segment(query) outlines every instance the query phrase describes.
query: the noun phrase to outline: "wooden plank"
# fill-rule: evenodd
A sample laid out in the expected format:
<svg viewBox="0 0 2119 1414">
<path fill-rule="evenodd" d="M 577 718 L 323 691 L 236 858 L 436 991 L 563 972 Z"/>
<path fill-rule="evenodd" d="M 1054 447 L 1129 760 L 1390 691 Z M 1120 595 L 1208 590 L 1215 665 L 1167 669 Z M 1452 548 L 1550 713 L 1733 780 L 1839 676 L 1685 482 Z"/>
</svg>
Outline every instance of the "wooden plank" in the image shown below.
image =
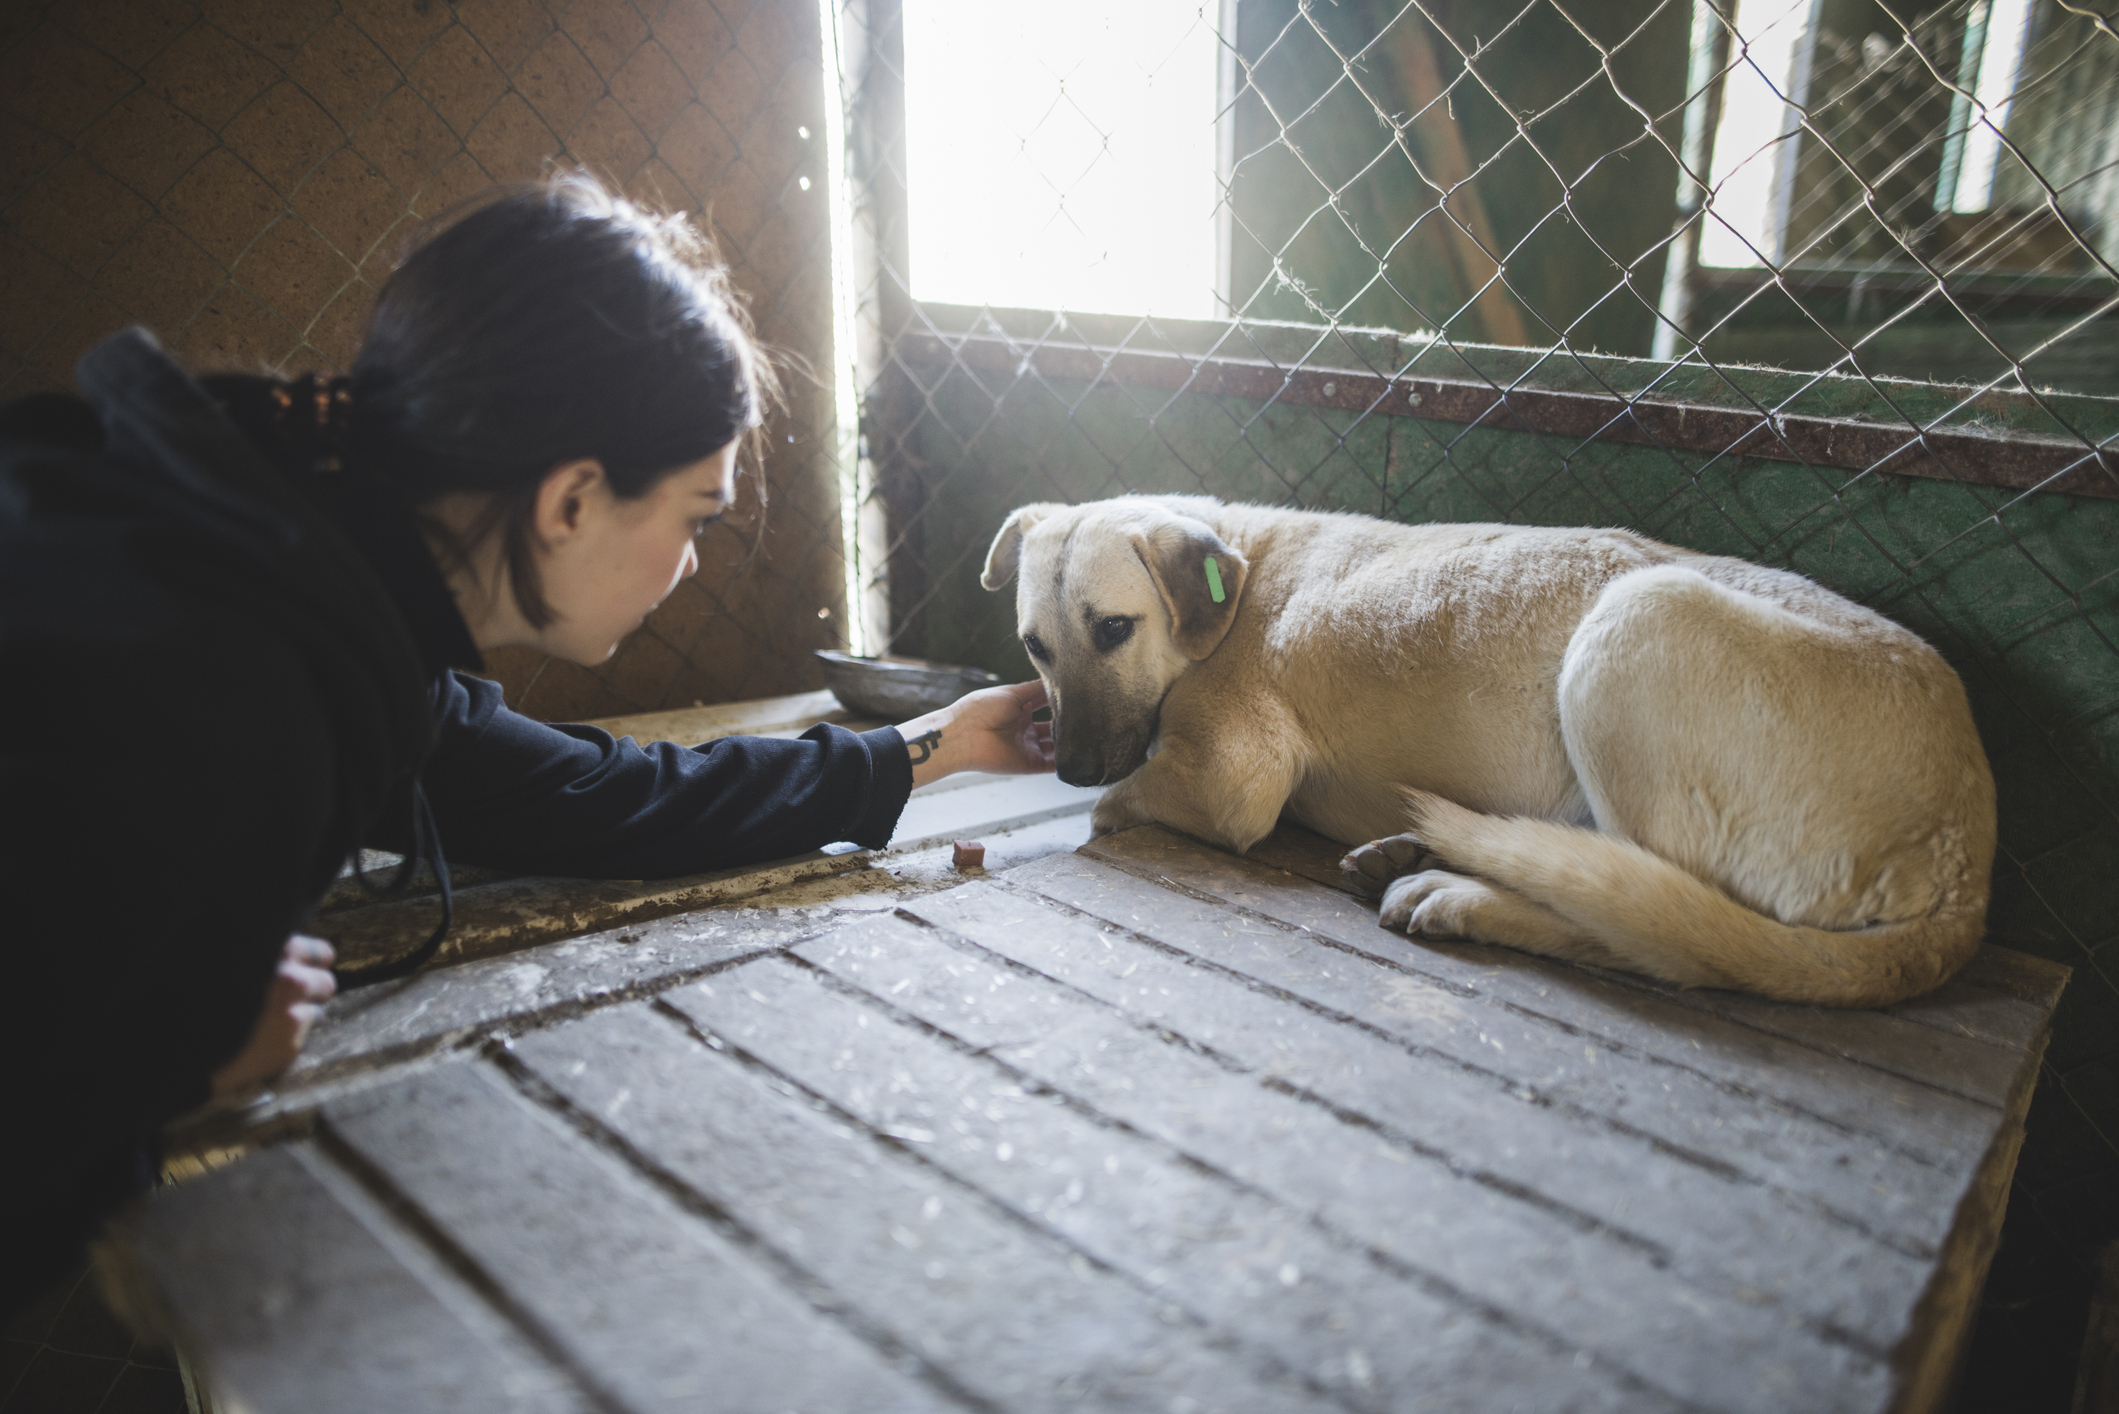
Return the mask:
<svg viewBox="0 0 2119 1414">
<path fill-rule="evenodd" d="M 940 880 L 942 869 L 947 868 L 949 886 L 980 873 L 991 873 L 1055 853 L 1071 853 L 1088 840 L 1091 825 L 1087 813 L 1076 813 L 1000 831 L 982 827 L 967 835 L 952 834 L 925 850 L 900 853 L 894 850 L 878 862 L 878 870 L 887 870 L 894 878 L 907 882 Z M 951 844 L 959 838 L 973 838 L 986 846 L 985 863 L 973 869 L 960 869 L 954 865 Z"/>
<path fill-rule="evenodd" d="M 403 894 L 388 896 L 388 887 L 402 861 L 402 856 L 387 851 L 363 850 L 361 854 L 369 886 L 364 886 L 354 877 L 350 861 L 321 897 L 315 910 L 318 915 L 336 913 L 399 899 L 431 896 L 435 892 L 433 875 L 424 862 L 417 864 Z M 453 887 L 461 889 L 521 876 L 515 871 L 452 863 L 450 868 Z"/>
<path fill-rule="evenodd" d="M 1729 1085 L 1657 1059 L 1623 1038 L 1592 1041 L 1578 1028 L 1413 982 L 1403 971 L 1320 945 L 1312 937 L 1187 896 L 1082 857 L 1055 857 L 1010 871 L 1009 881 L 1107 922 L 1146 934 L 1155 944 L 1372 1029 L 1374 1033 L 1496 1078 L 1511 1094 L 1611 1121 L 1713 1167 L 1799 1194 L 1917 1255 L 1932 1255 L 1971 1166 L 1918 1162 L 1875 1138 L 1764 1098 L 1758 1085 Z M 1152 954 L 1128 956 L 1126 965 L 1159 976 L 1167 998 L 1138 998 L 1146 1008 L 1183 1008 L 1212 1025 L 1215 984 L 1181 962 Z M 962 920 L 977 892 L 963 892 L 914 904 L 912 911 L 1041 969 L 1042 963 L 1002 940 L 1005 930 Z M 1062 966 L 1099 962 L 1112 948 L 1058 950 L 1067 933 L 1027 924 L 1024 944 Z M 1749 1032 L 1712 1018 L 1691 1028 L 1690 1049 L 1743 1052 L 1754 1044 Z M 1966 1115 L 1981 1153 L 2002 1118 L 1996 1111 L 1973 1109 Z"/>
<path fill-rule="evenodd" d="M 303 1128 L 306 1112 L 343 1089 L 365 1087 L 386 1069 L 440 1055 L 491 1033 L 548 1025 L 571 1014 L 643 996 L 762 950 L 782 948 L 823 930 L 848 913 L 888 910 L 905 898 L 957 884 L 986 870 L 957 870 L 946 845 L 921 852 L 889 853 L 886 866 L 808 881 L 726 907 L 683 914 L 420 973 L 399 981 L 347 992 L 328 1004 L 301 1057 L 265 1094 L 236 1105 L 210 1104 L 176 1121 L 163 1132 L 164 1161 L 180 1165 L 225 1151 L 244 1151 Z M 1000 869 L 1077 848 L 1087 836 L 1087 818 L 1073 815 L 1006 831 L 978 831 L 987 848 L 987 869 Z"/>
<path fill-rule="evenodd" d="M 2069 974 L 2066 966 L 1988 944 L 1950 981 L 1924 995 L 1881 1009 L 1885 1016 L 2018 1051 L 2042 1044 L 2045 1027 Z M 1256 863 L 1286 871 L 1357 897 L 1363 897 L 1337 864 L 1344 847 L 1293 823 L 1284 823 L 1245 856 Z M 1664 994 L 1687 1005 L 1740 1019 L 1781 1035 L 1791 1019 L 1807 1011 L 1840 1018 L 1851 1014 L 1840 1009 L 1798 1008 L 1726 992 L 1677 989 L 1634 974 L 1607 972 L 1615 981 Z M 1908 1034 L 1889 1022 L 1839 1022 L 1841 1047 L 1864 1045 L 1866 1036 L 1876 1034 L 1878 1060 L 1898 1054 Z"/>
<path fill-rule="evenodd" d="M 750 909 L 698 911 L 559 942 L 523 953 L 471 961 L 442 974 L 431 973 L 347 994 L 330 1002 L 299 1060 L 274 1086 L 281 1092 L 334 1079 L 352 1071 L 396 1063 L 462 1042 L 502 1026 L 521 1029 L 549 1024 L 577 1010 L 641 997 L 763 951 L 783 948 L 829 927 L 829 920 Z"/>
<path fill-rule="evenodd" d="M 1347 847 L 1285 819 L 1266 838 L 1259 841 L 1243 856 L 1257 864 L 1286 871 L 1349 894 L 1357 895 L 1357 887 L 1339 867 L 1338 861 Z"/>
<path fill-rule="evenodd" d="M 2065 970 L 2040 991 L 2050 994 L 2051 1000 L 2027 1000 L 1986 987 L 1961 973 L 1931 993 L 1882 1008 L 1885 1013 L 1898 1019 L 2021 1054 L 2044 1044 L 2046 1030 L 2067 977 Z M 1988 944 L 1977 952 L 1968 967 L 1992 960 L 2018 958 L 2024 955 Z"/>
<path fill-rule="evenodd" d="M 1815 1339 L 1786 1313 L 1685 1286 L 1638 1248 L 1600 1229 L 1585 1231 L 1577 1218 L 1478 1182 L 1383 1134 L 1245 1076 L 1163 1032 L 1138 1027 L 1099 1003 L 908 927 L 881 945 L 848 929 L 801 945 L 795 953 L 972 1048 L 985 1048 L 1030 1078 L 1181 1150 L 1411 1268 L 1617 1368 L 1674 1399 L 1716 1409 L 1875 1409 L 1888 1397 L 1889 1370 L 1852 1349 Z"/>
<path fill-rule="evenodd" d="M 1263 1411 L 1322 1409 L 1331 1405 L 1279 1362 L 1234 1348 L 1141 1284 L 1092 1263 L 1047 1228 L 942 1178 L 876 1135 L 821 1116 L 804 1097 L 768 1089 L 766 1077 L 715 1052 L 659 1014 L 629 1006 L 523 1040 L 514 1053 L 554 1090 L 831 1291 L 833 1299 L 946 1371 L 956 1385 L 994 1410 L 1053 1411 L 1085 1407 L 1163 1413 L 1174 1406 Z M 767 1027 L 824 1034 L 804 1007 L 814 982 L 789 995 L 785 965 L 765 964 L 722 977 L 715 993 Z"/>
<path fill-rule="evenodd" d="M 1253 911 L 1451 991 L 1579 1029 L 1589 1037 L 1635 1050 L 1723 1085 L 1757 1091 L 1813 1117 L 1876 1137 L 1929 1162 L 1969 1169 L 1986 1147 L 1970 1137 L 1994 1123 L 1998 1102 L 2012 1094 L 2023 1055 L 2011 1052 L 2011 1074 L 1989 1079 L 1977 1099 L 1869 1064 L 1857 1066 L 1753 1026 L 1744 1034 L 1710 1024 L 1715 1013 L 1684 1005 L 1670 993 L 1508 949 L 1404 937 L 1379 927 L 1373 907 L 1338 892 L 1151 827 L 1093 841 L 1082 852 L 1100 861 Z"/>
<path fill-rule="evenodd" d="M 1931 1408 L 1944 1394 L 1997 1241 L 2028 1097 L 2019 1093 L 2006 1112 L 1974 1133 L 1988 1147 L 1975 1165 L 1955 1171 L 1949 1192 L 1929 1195 L 1929 1217 L 1947 1228 L 1933 1264 L 1880 1271 L 1869 1250 L 1826 1244 L 1783 1254 L 1781 1295 L 1880 1350 L 1894 1347 L 1894 1362 L 1905 1374 L 1898 1409 Z M 1453 1030 L 1463 1042 L 1508 1034 L 1508 1069 L 1517 1076 L 1531 1056 L 1490 1011 L 1467 1023 L 1464 1004 L 1439 988 L 1406 996 L 1404 976 L 1359 958 L 1320 959 L 1315 943 L 1080 859 L 1054 858 L 1011 871 L 1007 881 L 1152 935 L 1158 941 L 1421 1045 Z M 1173 1013 L 1212 1017 L 1195 970 L 1098 947 L 1077 952 L 1071 967 L 1047 943 L 1050 931 L 1005 918 L 997 929 L 974 931 L 955 916 L 960 900 L 937 897 L 920 913 L 1050 972 L 1057 959 L 1068 981 L 1124 1005 L 1134 999 L 1097 986 L 1098 974 L 1129 973 L 1130 991 L 1166 1024 L 1183 1025 Z M 1717 1223 L 1712 1204 L 1686 1211 L 1677 1185 L 1655 1184 L 1648 1171 L 1633 1176 L 1659 1193 L 1644 1231 L 1670 1245 L 1683 1272 L 1690 1254 L 1721 1261 L 1745 1214 L 1742 1203 L 1731 1203 Z M 1388 1089 L 1366 1112 L 1388 1120 L 1395 1099 L 1424 1119 L 1436 1109 L 1435 1086 L 1423 1082 L 1414 1094 Z M 1594 1068 L 1595 1083 L 1655 1092 L 1653 1074 L 1628 1073 L 1622 1063 Z M 1345 1084 L 1321 1085 L 1284 1057 L 1272 1062 L 1279 1075 L 1359 1104 Z M 1546 1093 L 1560 1088 L 1571 1102 L 1613 1107 L 1609 1093 L 1597 1101 L 1578 1084 L 1557 1085 L 1533 1073 L 1528 1083 Z M 1566 1186 L 1577 1193 L 1595 1182 L 1577 1152 L 1566 1159 Z M 1836 1180 L 1847 1175 L 1842 1160 L 1821 1152 L 1813 1170 Z M 1269 1035 L 1274 1047 L 1292 1047 L 1287 1026 L 1259 1027 L 1251 1035 Z M 1902 1159 L 1876 1188 L 1901 1191 L 1906 1165 Z M 1716 1116 L 1712 1136 L 1733 1141 L 1745 1130 Z M 1746 1156 L 1710 1143 L 1708 1153 L 1744 1168 Z M 2026 1076 L 2036 1076 L 2043 1030 L 2023 1063 Z M 1187 1033 L 1232 1053 L 1227 1034 Z M 1810 1186 L 1799 1169 L 1778 1178 L 1799 1188 Z M 1874 1287 L 1895 1283 L 1895 1299 L 1879 1298 Z M 1784 1130 L 1772 1137 L 1777 1147 L 1793 1148 Z M 1686 1104 L 1696 1126 L 1706 1112 Z M 1476 1046 L 1459 1046 L 1476 1060 Z"/>
<path fill-rule="evenodd" d="M 1046 774 L 1009 777 L 989 777 L 961 788 L 925 795 L 916 791 L 901 816 L 890 845 L 891 851 L 911 851 L 958 839 L 972 838 L 1089 812 L 1102 792 L 1098 789 L 1069 786 Z"/>
<path fill-rule="evenodd" d="M 2015 950 L 1990 945 L 1980 949 L 1959 973 L 1958 978 L 1969 985 L 2031 1004 L 2049 1013 L 2056 1005 L 2071 973 L 2070 967 Z M 2022 1034 L 2026 1039 L 2035 1028 L 2025 1027 Z"/>
<path fill-rule="evenodd" d="M 399 1194 L 514 1301 L 550 1342 L 630 1408 L 643 1411 L 701 1409 L 934 1410 L 953 1404 L 797 1296 L 747 1247 L 673 1202 L 664 1192 L 532 1107 L 482 1063 L 451 1066 L 326 1108 L 324 1134 Z"/>
<path fill-rule="evenodd" d="M 813 853 L 789 860 L 647 882 L 542 878 L 516 879 L 457 891 L 455 924 L 429 968 L 517 951 L 531 946 L 749 898 L 790 884 L 867 869 L 871 858 L 865 850 L 836 854 Z M 338 949 L 340 966 L 356 966 L 398 955 L 422 942 L 440 919 L 435 898 L 421 897 L 352 909 L 317 919 L 313 929 Z"/>
<path fill-rule="evenodd" d="M 846 711 L 830 691 L 820 690 L 799 694 L 597 719 L 585 723 L 620 737 L 630 736 L 643 745 L 666 740 L 689 746 L 733 735 L 797 734 L 823 721 L 843 725 L 859 731 L 881 724 Z"/>
<path fill-rule="evenodd" d="M 1054 918 L 1049 907 L 984 884 L 921 900 L 912 912 L 1277 1083 L 1294 1087 L 1502 1191 L 1517 1192 L 1632 1240 L 1689 1283 L 1745 1301 L 1780 1303 L 1815 1331 L 1853 1340 L 1880 1359 L 1901 1336 L 1967 1176 L 1940 1174 L 1834 1131 L 1804 1133 L 1799 1118 L 1724 1092 L 1674 1095 L 1664 1089 L 1669 1068 L 1633 1064 L 1622 1054 L 1586 1061 L 1579 1035 L 1505 1025 L 1432 992 L 1414 1005 L 1388 975 L 1360 976 L 1353 961 L 1310 945 L 1308 957 L 1288 955 L 1286 935 L 1259 925 L 1247 939 L 1240 920 L 1182 914 L 1191 901 L 1109 870 L 1070 891 L 1111 912 L 1139 911 L 1134 925 L 1171 948 L 1273 957 L 1264 970 L 1380 1019 L 1377 1031 L 1347 1025 L 1348 1009 L 1303 1006 L 1300 992 L 1265 993 L 1237 978 L 1172 957 L 1083 917 Z M 1619 1123 L 1645 1114 L 1651 1124 L 1683 1130 L 1696 1158 L 1675 1154 Z"/>
<path fill-rule="evenodd" d="M 2015 1107 L 2035 1080 L 2036 1065 L 2028 1062 L 2028 1045 L 1996 1044 L 1975 1033 L 1980 1028 L 1970 1024 L 1946 1029 L 1884 1010 L 1852 1010 L 1780 1003 L 1733 993 L 1669 989 L 1663 993 L 1672 1003 L 1789 1040 L 1827 1054 L 2006 1110 Z M 2006 1018 L 1997 1010 L 1980 1009 L 1989 1025 Z M 1938 998 L 1930 1005 L 1955 1011 L 1949 1002 Z M 2042 1045 L 2042 1031 L 2030 1044 Z"/>
<path fill-rule="evenodd" d="M 409 1238 L 387 1243 L 318 1179 L 311 1145 L 261 1153 L 236 1166 L 160 1192 L 119 1219 L 112 1233 L 134 1286 L 149 1290 L 192 1360 L 208 1367 L 215 1391 L 256 1413 L 370 1414 L 377 1410 L 558 1411 L 591 1407 L 566 1373 L 491 1337 L 481 1321 L 465 1320 L 464 1299 L 439 1292 L 392 1252 Z"/>
<path fill-rule="evenodd" d="M 1355 1408 L 1483 1411 L 1509 1408 L 1637 1412 L 1677 1406 L 1598 1362 L 1578 1363 L 1573 1348 L 1517 1327 L 1507 1313 L 1482 1309 L 1440 1284 L 1420 1281 L 1386 1256 L 1327 1234 L 1293 1211 L 1126 1128 L 1103 1124 L 1023 1079 L 993 1055 L 969 1055 L 789 965 L 763 963 L 670 992 L 664 1000 L 720 1041 L 900 1142 L 936 1169 L 1062 1235 L 1098 1262 L 1284 1362 Z M 906 924 L 859 924 L 850 932 L 887 949 Z"/>
<path fill-rule="evenodd" d="M 2013 1113 L 1991 1147 L 1958 1210 L 1949 1241 L 1916 1311 L 1914 1324 L 1895 1356 L 1903 1381 L 1892 1414 L 1929 1414 L 1949 1408 L 1953 1389 L 1972 1330 L 1989 1267 L 1998 1245 L 2016 1164 L 2024 1136 L 2021 1113 Z"/>
<path fill-rule="evenodd" d="M 1629 974 L 1609 973 L 1623 983 L 1659 993 L 1679 1005 L 1736 1020 L 1745 1025 L 1967 1095 L 2010 1105 L 2036 1068 L 2023 1065 L 2023 1055 L 2043 1046 L 2054 1003 L 2023 1000 L 1980 984 L 1969 969 L 1919 997 L 1873 1011 L 1798 1006 L 1726 991 L 1681 989 Z M 1974 955 L 1981 978 L 2009 971 L 2018 983 L 2038 974 L 2037 992 L 2055 1000 L 2069 973 L 2065 967 L 1987 944 Z M 1974 1040 L 1990 1048 L 1987 1052 L 1953 1043 Z M 1946 1035 L 1948 1044 L 1922 1032 Z"/>
<path fill-rule="evenodd" d="M 1474 164 L 1453 110 L 1450 93 L 1457 75 L 1446 81 L 1425 24 L 1409 23 L 1386 27 L 1378 59 L 1386 63 L 1413 118 L 1407 122 L 1392 121 L 1399 151 L 1437 193 L 1436 209 L 1443 219 L 1432 223 L 1429 239 L 1439 244 L 1456 280 L 1447 304 L 1470 307 L 1477 313 L 1479 341 L 1519 348 L 1536 342 L 1526 326 L 1524 308 L 1509 285 L 1502 262 L 1506 246 L 1495 234 L 1482 194 L 1473 180 L 1485 163 Z"/>
<path fill-rule="evenodd" d="M 849 874 L 871 867 L 881 852 L 846 849 L 666 880 L 644 882 L 540 877 L 508 878 L 455 890 L 456 923 L 430 968 L 514 952 L 544 943 L 746 899 L 801 882 Z M 1009 777 L 967 772 L 968 779 L 950 778 L 913 792 L 887 852 L 909 853 L 964 838 L 980 838 L 1089 812 L 1100 792 L 1067 786 L 1043 775 Z M 358 906 L 341 906 L 314 919 L 312 930 L 333 943 L 346 967 L 399 955 L 421 943 L 439 919 L 437 896 L 421 888 L 406 897 Z M 344 880 L 334 897 L 344 904 L 349 886 Z"/>
</svg>

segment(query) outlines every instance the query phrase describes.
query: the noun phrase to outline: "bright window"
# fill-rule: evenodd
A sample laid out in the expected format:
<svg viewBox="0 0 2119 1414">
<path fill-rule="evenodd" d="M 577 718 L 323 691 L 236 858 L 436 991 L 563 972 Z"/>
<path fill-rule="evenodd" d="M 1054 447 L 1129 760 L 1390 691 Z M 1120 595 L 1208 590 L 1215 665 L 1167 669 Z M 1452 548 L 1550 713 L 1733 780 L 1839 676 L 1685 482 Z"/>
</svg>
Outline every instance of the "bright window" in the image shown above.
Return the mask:
<svg viewBox="0 0 2119 1414">
<path fill-rule="evenodd" d="M 1810 0 L 1739 0 L 1733 18 L 1732 65 L 1725 80 L 1710 173 L 1711 213 L 1702 230 L 1699 259 L 1704 266 L 1755 267 L 1778 258 L 1779 216 L 1776 209 L 1784 160 L 1791 160 L 1797 142 L 1794 110 L 1789 106 L 1811 6 Z"/>
<path fill-rule="evenodd" d="M 1950 199 L 1952 208 L 1959 213 L 1982 213 L 1991 203 L 2001 133 L 2006 125 L 2021 58 L 2031 0 L 1996 0 L 1975 6 L 1967 25 L 1967 44 L 1978 41 L 1979 59 L 1973 91 L 1974 105 L 1957 104 L 1952 127 L 1969 121 Z"/>
<path fill-rule="evenodd" d="M 928 301 L 1205 318 L 1218 312 L 1215 287 L 1217 6 L 1155 0 L 910 0 L 905 7 L 911 280 L 914 297 Z"/>
</svg>

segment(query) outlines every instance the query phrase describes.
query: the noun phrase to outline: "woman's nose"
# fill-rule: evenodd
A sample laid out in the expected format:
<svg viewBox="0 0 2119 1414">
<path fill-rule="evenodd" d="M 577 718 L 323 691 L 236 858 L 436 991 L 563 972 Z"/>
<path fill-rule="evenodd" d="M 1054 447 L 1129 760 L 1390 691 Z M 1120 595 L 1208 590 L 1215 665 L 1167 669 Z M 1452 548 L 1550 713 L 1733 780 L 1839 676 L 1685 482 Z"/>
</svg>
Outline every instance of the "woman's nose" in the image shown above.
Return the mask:
<svg viewBox="0 0 2119 1414">
<path fill-rule="evenodd" d="M 701 567 L 701 562 L 695 542 L 686 542 L 685 558 L 678 576 L 679 581 L 695 576 Z"/>
</svg>

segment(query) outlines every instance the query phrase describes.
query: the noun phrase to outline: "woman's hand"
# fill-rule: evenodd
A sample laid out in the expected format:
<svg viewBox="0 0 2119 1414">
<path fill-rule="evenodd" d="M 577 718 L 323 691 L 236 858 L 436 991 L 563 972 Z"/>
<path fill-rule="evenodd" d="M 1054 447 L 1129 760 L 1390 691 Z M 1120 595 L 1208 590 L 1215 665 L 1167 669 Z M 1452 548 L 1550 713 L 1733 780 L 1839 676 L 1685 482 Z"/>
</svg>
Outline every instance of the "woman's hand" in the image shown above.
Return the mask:
<svg viewBox="0 0 2119 1414">
<path fill-rule="evenodd" d="M 297 933 L 285 942 L 263 1009 L 243 1050 L 211 1077 L 211 1094 L 215 1099 L 255 1089 L 287 1068 L 296 1058 L 312 1024 L 322 1014 L 322 1005 L 336 993 L 336 981 L 330 969 L 336 958 L 329 942 Z"/>
<path fill-rule="evenodd" d="M 1006 774 L 1050 772 L 1054 767 L 1051 723 L 1033 721 L 1033 714 L 1049 704 L 1043 683 L 1035 681 L 975 691 L 948 707 L 898 726 L 910 749 L 915 787 L 965 769 Z"/>
</svg>

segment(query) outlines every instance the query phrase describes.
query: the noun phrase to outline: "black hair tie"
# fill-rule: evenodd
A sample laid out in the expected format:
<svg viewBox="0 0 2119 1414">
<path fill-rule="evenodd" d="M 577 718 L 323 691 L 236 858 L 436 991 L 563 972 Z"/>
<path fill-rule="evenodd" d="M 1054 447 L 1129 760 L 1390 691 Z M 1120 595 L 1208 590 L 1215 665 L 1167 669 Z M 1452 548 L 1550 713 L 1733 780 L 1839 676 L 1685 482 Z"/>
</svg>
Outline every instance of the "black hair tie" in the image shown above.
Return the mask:
<svg viewBox="0 0 2119 1414">
<path fill-rule="evenodd" d="M 346 470 L 354 409 L 350 378 L 313 372 L 275 386 L 271 395 L 277 407 L 276 424 L 299 461 L 314 475 L 333 476 Z"/>
</svg>

